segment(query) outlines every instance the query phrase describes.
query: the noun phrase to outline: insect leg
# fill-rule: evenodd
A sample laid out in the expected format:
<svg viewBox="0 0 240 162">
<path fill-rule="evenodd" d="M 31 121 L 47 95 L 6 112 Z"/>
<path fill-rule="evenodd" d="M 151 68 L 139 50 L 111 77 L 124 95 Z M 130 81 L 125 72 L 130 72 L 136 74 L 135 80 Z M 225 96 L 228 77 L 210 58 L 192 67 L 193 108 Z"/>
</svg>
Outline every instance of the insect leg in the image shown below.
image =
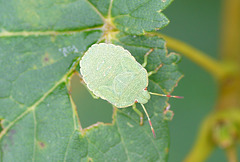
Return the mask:
<svg viewBox="0 0 240 162">
<path fill-rule="evenodd" d="M 177 96 L 171 95 L 161 94 L 152 92 L 148 92 L 152 95 L 162 96 L 166 97 L 179 98 L 184 98 L 181 96 Z"/>
<path fill-rule="evenodd" d="M 140 125 L 143 125 L 143 113 L 139 111 L 136 107 L 136 104 L 133 104 L 132 106 L 134 111 L 140 116 Z"/>
<path fill-rule="evenodd" d="M 141 105 L 148 119 L 149 123 L 150 126 L 154 137 L 156 137 L 155 132 L 153 127 L 149 116 L 144 105 L 142 103 Z"/>
<path fill-rule="evenodd" d="M 159 65 L 159 66 L 152 71 L 148 72 L 148 76 L 152 76 L 150 75 L 157 73 L 159 69 L 164 65 L 162 64 Z"/>
<path fill-rule="evenodd" d="M 144 63 L 142 65 L 144 68 L 147 64 L 147 61 L 149 54 L 155 49 L 151 48 L 144 56 Z"/>
</svg>

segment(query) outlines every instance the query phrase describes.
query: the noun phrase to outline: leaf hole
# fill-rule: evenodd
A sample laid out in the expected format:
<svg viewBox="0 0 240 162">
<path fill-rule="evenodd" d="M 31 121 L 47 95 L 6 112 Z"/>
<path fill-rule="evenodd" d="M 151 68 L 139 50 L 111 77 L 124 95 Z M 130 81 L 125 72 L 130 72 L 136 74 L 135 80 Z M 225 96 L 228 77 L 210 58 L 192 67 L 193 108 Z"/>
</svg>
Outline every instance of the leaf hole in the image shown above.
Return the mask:
<svg viewBox="0 0 240 162">
<path fill-rule="evenodd" d="M 74 102 L 77 108 L 77 112 L 80 119 L 80 122 L 83 129 L 88 127 L 99 122 L 110 123 L 112 122 L 112 118 L 113 108 L 111 104 L 104 100 L 100 98 L 98 99 L 94 99 L 88 90 L 86 86 L 82 85 L 85 84 L 81 82 L 81 78 L 78 75 L 74 74 L 71 80 L 71 94 Z"/>
</svg>

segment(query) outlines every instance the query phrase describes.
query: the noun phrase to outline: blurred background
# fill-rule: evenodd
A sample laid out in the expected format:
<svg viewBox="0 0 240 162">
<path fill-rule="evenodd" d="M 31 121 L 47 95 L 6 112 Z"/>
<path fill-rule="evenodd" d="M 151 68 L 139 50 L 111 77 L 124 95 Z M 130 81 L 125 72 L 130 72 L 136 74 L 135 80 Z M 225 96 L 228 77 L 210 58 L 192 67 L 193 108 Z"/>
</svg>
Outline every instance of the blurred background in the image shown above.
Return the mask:
<svg viewBox="0 0 240 162">
<path fill-rule="evenodd" d="M 169 162 L 175 162 L 182 161 L 190 150 L 195 140 L 201 122 L 207 114 L 213 111 L 218 90 L 216 83 L 212 76 L 197 65 L 183 56 L 182 61 L 179 65 L 181 70 L 184 74 L 184 78 L 180 81 L 173 94 L 176 95 L 184 96 L 184 99 L 170 99 L 171 108 L 175 114 L 173 121 L 169 122 L 171 141 L 169 156 Z M 209 1 L 205 0 L 175 0 L 164 12 L 171 21 L 169 25 L 160 32 L 178 39 L 187 43 L 208 54 L 217 59 L 219 51 L 220 43 L 221 13 L 222 0 L 213 0 Z M 80 109 L 78 108 L 78 112 L 82 126 L 85 128 L 99 121 L 102 122 L 112 122 L 112 106 L 105 101 L 93 99 L 84 86 L 81 85 L 78 77 L 74 77 L 72 81 L 72 94 L 77 107 L 79 107 L 78 105 L 85 105 Z M 211 162 L 223 162 L 227 160 L 223 151 L 217 148 L 206 161 Z"/>
</svg>

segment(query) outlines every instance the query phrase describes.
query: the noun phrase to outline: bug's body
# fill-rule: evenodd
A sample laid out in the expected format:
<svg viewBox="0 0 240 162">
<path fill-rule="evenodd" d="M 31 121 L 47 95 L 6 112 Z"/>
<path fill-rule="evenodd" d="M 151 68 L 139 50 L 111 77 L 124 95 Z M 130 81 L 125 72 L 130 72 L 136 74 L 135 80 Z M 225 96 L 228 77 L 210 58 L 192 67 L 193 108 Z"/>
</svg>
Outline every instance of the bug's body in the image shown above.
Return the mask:
<svg viewBox="0 0 240 162">
<path fill-rule="evenodd" d="M 144 67 L 147 63 L 147 58 L 149 54 L 154 50 L 152 48 L 144 57 L 144 62 L 143 66 L 138 63 L 129 51 L 125 50 L 123 47 L 111 44 L 101 43 L 99 44 L 95 44 L 91 46 L 82 58 L 80 62 L 80 71 L 84 81 L 89 89 L 97 96 L 108 101 L 115 106 L 119 108 L 125 108 L 129 106 L 133 105 L 133 109 L 140 115 L 140 126 L 143 122 L 143 116 L 141 112 L 137 109 L 135 104 L 136 102 L 140 103 L 143 109 L 147 116 L 152 132 L 155 138 L 155 133 L 153 128 L 148 114 L 143 104 L 147 103 L 150 98 L 150 94 L 154 95 L 170 97 L 181 98 L 182 97 L 155 93 L 149 92 L 145 89 L 148 85 L 148 76 L 152 74 L 157 72 L 162 65 L 160 64 L 155 70 L 148 73 Z"/>
<path fill-rule="evenodd" d="M 136 101 L 143 104 L 147 103 L 150 98 L 149 92 L 145 89 L 148 85 L 148 74 L 145 68 L 142 67 L 129 52 L 120 46 L 109 44 L 102 43 L 100 44 L 95 44 L 89 48 L 89 49 L 82 58 L 80 62 L 80 71 L 83 77 L 84 82 L 86 83 L 88 88 L 97 96 L 108 101 L 115 106 L 119 108 L 127 107 L 133 105 Z"/>
</svg>

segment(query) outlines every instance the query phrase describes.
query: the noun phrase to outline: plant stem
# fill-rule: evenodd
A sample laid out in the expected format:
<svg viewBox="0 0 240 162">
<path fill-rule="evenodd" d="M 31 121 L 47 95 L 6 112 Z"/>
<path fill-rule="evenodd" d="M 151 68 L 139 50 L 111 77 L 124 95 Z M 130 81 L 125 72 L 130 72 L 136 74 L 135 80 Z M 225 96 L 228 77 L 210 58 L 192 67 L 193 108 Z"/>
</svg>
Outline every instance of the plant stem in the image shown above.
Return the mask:
<svg viewBox="0 0 240 162">
<path fill-rule="evenodd" d="M 198 133 L 198 136 L 196 141 L 195 144 L 191 150 L 191 151 L 186 157 L 184 161 L 185 162 L 200 162 L 205 161 L 212 151 L 214 149 L 215 145 L 212 140 L 211 137 L 211 124 L 209 124 L 209 121 L 211 121 L 211 116 L 207 118 L 206 118 L 202 124 L 202 125 Z"/>
<path fill-rule="evenodd" d="M 223 10 L 222 15 L 223 19 L 222 23 L 221 46 L 221 57 L 227 61 L 232 61 L 240 63 L 240 1 L 238 0 L 225 0 L 223 3 Z"/>
<path fill-rule="evenodd" d="M 171 37 L 155 32 L 151 32 L 150 35 L 156 35 L 162 37 L 166 40 L 167 44 L 166 42 L 167 47 L 176 51 L 180 53 L 199 65 L 212 74 L 215 78 L 220 79 L 226 75 L 226 71 L 224 67 L 219 61 L 215 60 L 207 55 L 207 54 L 185 43 L 181 41 Z"/>
<path fill-rule="evenodd" d="M 230 108 L 235 107 L 239 110 L 240 108 L 240 84 L 239 86 L 240 80 L 240 0 L 225 0 L 223 3 L 223 10 L 222 15 L 223 19 L 222 23 L 221 46 L 221 53 L 222 59 L 226 62 L 230 62 L 230 65 L 236 66 L 236 71 L 226 79 L 221 81 L 219 89 L 220 89 L 220 93 L 216 107 L 219 110 L 226 110 L 230 111 Z M 237 162 L 237 155 L 236 146 L 232 146 L 225 149 L 225 152 L 229 162 Z M 239 126 L 239 120 L 238 123 Z"/>
<path fill-rule="evenodd" d="M 216 108 L 219 109 L 228 109 L 232 107 L 236 107 L 240 108 L 240 84 L 239 86 L 240 80 L 240 1 L 238 0 L 225 0 L 223 4 L 223 13 L 222 32 L 221 51 L 221 55 L 224 62 L 227 62 L 229 67 L 233 69 L 232 73 L 226 78 L 220 82 L 220 88 L 219 86 L 220 91 Z"/>
<path fill-rule="evenodd" d="M 237 154 L 236 147 L 232 147 L 228 148 L 224 151 L 226 151 L 226 155 L 228 159 L 228 162 L 237 162 L 238 161 L 237 158 Z"/>
<path fill-rule="evenodd" d="M 185 162 L 200 162 L 205 161 L 212 151 L 216 146 L 217 145 L 222 145 L 218 143 L 216 139 L 216 134 L 214 137 L 215 129 L 222 121 L 233 123 L 238 127 L 240 126 L 240 117 L 239 119 L 240 114 L 240 110 L 237 108 L 231 108 L 233 109 L 222 110 L 218 110 L 209 115 L 203 122 L 200 129 L 198 133 L 198 136 L 194 146 L 191 150 L 191 151 L 186 157 Z M 229 162 L 237 162 L 233 160 L 237 158 L 234 146 L 230 145 L 232 146 L 227 146 L 224 148 L 226 151 L 227 157 L 228 155 Z M 236 142 L 236 134 L 240 133 L 238 129 L 235 133 L 237 133 L 232 135 L 230 131 L 231 136 L 229 136 L 229 140 L 232 141 Z"/>
<path fill-rule="evenodd" d="M 236 125 L 240 126 L 240 119 L 239 117 L 240 113 L 239 108 L 240 110 L 240 66 L 239 68 L 240 62 L 240 0 L 225 0 L 223 4 L 223 14 L 222 31 L 221 52 L 222 60 L 227 63 L 228 63 L 227 68 L 231 69 L 223 79 L 218 80 L 219 84 L 219 96 L 217 101 L 215 115 L 210 116 L 207 121 L 202 124 L 202 128 L 200 131 L 199 136 L 196 140 L 196 143 L 192 150 L 187 157 L 186 161 L 196 160 L 195 158 L 201 159 L 200 161 L 205 159 L 207 155 L 212 151 L 207 148 L 209 152 L 208 153 L 204 152 L 202 154 L 198 151 L 204 150 L 203 144 L 209 140 L 207 138 L 203 139 L 206 135 L 211 133 L 211 130 L 214 130 L 214 124 L 209 124 L 220 121 L 230 121 Z M 237 162 L 237 155 L 235 146 L 231 146 L 226 148 L 225 147 L 225 151 L 229 162 Z M 222 114 L 224 117 L 219 118 L 213 116 L 217 116 L 217 113 L 221 112 L 223 110 Z M 236 137 L 233 135 L 230 136 L 231 140 L 235 142 L 237 141 Z M 211 128 L 209 130 L 205 129 L 207 127 Z M 231 134 L 231 132 L 228 133 Z"/>
</svg>

